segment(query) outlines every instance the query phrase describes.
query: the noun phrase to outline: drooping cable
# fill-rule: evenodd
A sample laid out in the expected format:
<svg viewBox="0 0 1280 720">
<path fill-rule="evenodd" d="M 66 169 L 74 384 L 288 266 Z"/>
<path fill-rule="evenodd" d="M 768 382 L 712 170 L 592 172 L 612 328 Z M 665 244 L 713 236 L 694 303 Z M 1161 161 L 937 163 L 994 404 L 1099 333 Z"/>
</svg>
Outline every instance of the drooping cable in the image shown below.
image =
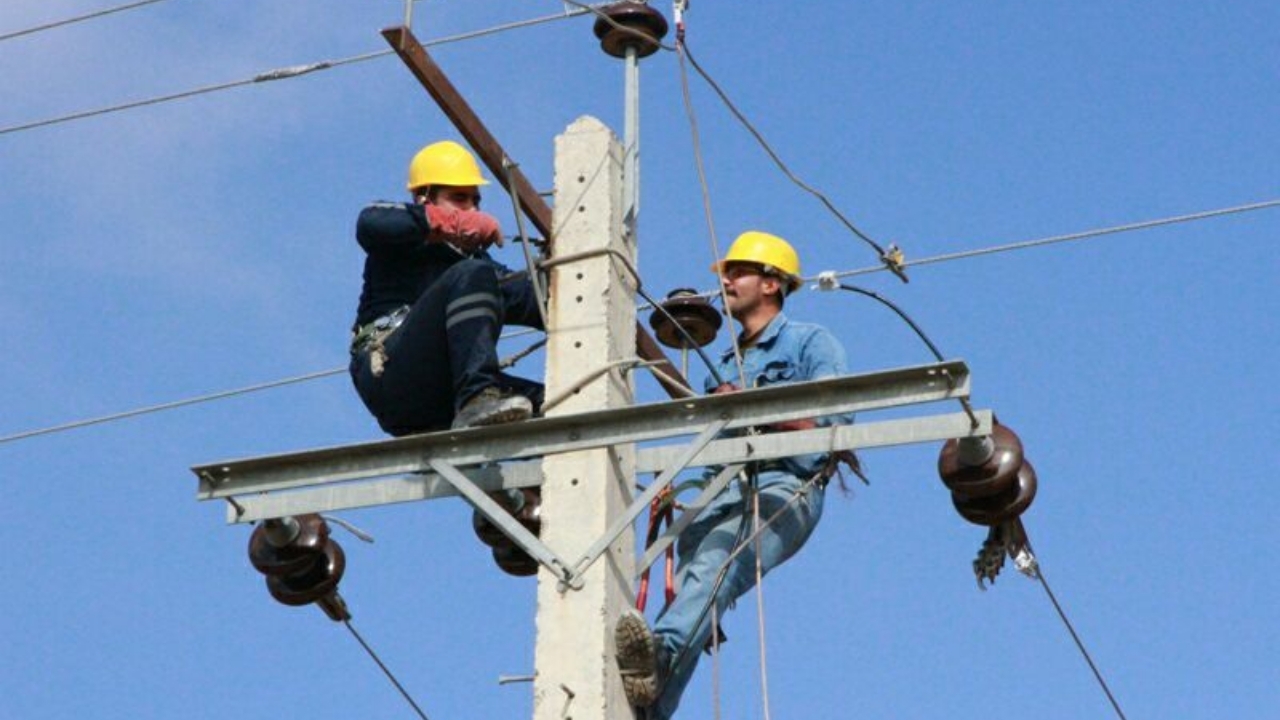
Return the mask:
<svg viewBox="0 0 1280 720">
<path fill-rule="evenodd" d="M 212 85 L 158 97 L 115 105 L 7 127 L 0 129 L 0 135 L 4 135 L 137 108 L 220 91 L 257 83 L 292 78 L 309 73 L 362 62 L 394 54 L 395 50 L 383 50 L 337 60 L 323 61 L 273 70 L 258 74 L 251 78 Z M 424 48 L 467 40 L 586 14 L 590 9 L 570 12 L 523 20 L 423 42 Z"/>
<path fill-rule="evenodd" d="M 879 302 L 892 310 L 906 323 L 927 346 L 938 362 L 944 362 L 945 359 L 936 346 L 911 317 L 897 305 L 891 301 L 872 291 L 851 285 L 839 284 L 840 289 L 869 297 Z"/>
<path fill-rule="evenodd" d="M 886 268 L 893 271 L 906 282 L 906 276 L 900 272 L 900 263 L 896 258 L 896 248 L 886 249 L 861 230 L 823 193 L 798 177 L 786 164 L 758 130 L 737 107 L 722 88 L 698 63 L 689 50 L 687 43 L 681 41 L 680 48 L 682 54 L 715 92 L 730 111 L 756 140 L 782 172 L 797 186 L 815 197 L 855 235 L 875 250 Z"/>
<path fill-rule="evenodd" d="M 519 237 L 518 241 L 521 246 L 530 283 L 533 290 L 540 320 L 545 331 L 548 326 L 548 322 L 546 306 L 548 298 L 540 277 L 540 272 L 530 247 L 532 241 L 527 234 L 522 210 L 520 204 L 519 193 L 513 191 L 508 193 L 512 203 L 512 207 Z M 517 167 L 508 157 L 503 156 L 502 165 L 508 188 L 516 188 L 512 171 Z"/>
<path fill-rule="evenodd" d="M 343 620 L 345 626 L 369 655 L 422 720 L 430 720 L 427 716 L 397 679 L 390 671 L 376 653 L 356 630 L 349 620 Z"/>
<path fill-rule="evenodd" d="M 0 34 L 0 42 L 19 37 L 45 31 L 56 28 L 117 13 L 160 2 L 164 0 L 140 0 L 138 1 L 97 11 L 66 19 L 45 24 L 27 29 Z"/>
</svg>

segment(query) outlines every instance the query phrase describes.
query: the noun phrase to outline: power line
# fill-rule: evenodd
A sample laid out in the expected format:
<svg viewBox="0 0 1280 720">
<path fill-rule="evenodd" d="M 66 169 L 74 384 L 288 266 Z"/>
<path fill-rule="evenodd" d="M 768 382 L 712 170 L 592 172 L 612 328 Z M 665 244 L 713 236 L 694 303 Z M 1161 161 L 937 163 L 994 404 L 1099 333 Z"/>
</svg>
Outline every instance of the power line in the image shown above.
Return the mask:
<svg viewBox="0 0 1280 720">
<path fill-rule="evenodd" d="M 422 720 L 428 720 L 427 716 L 366 641 L 355 629 L 349 620 L 345 620 L 344 624 L 350 632 L 369 655 Z"/>
<path fill-rule="evenodd" d="M 175 401 L 85 420 L 77 421 L 42 429 L 19 433 L 0 438 L 0 444 L 91 426 L 192 405 L 224 399 L 335 375 L 345 371 L 345 368 L 337 368 L 259 384 L 242 388 L 205 395 L 188 399 Z"/>
<path fill-rule="evenodd" d="M 1043 575 L 1042 569 L 1037 565 L 1036 570 L 1036 576 L 1080 652 L 1084 658 L 1120 720 L 1127 720 L 1125 715 L 1102 675 L 1048 584 Z"/>
<path fill-rule="evenodd" d="M 1106 235 L 1194 221 L 1227 215 L 1247 212 L 1280 206 L 1280 199 L 1255 203 L 1153 220 L 1108 227 L 1064 235 L 1060 235 L 973 250 L 940 255 L 902 263 L 902 267 L 906 267 L 933 264 L 1066 242 L 1084 240 Z M 882 266 L 835 272 L 831 277 L 840 278 L 887 270 Z"/>
<path fill-rule="evenodd" d="M 141 107 L 148 106 L 258 83 L 292 78 L 319 71 L 366 61 L 394 54 L 395 50 L 383 50 L 336 60 L 329 60 L 266 71 L 249 78 L 201 87 L 172 94 L 95 109 L 77 112 L 57 117 L 1 128 L 0 135 L 4 135 Z M 422 43 L 424 47 L 429 47 L 478 38 L 512 30 L 582 15 L 594 10 L 582 9 L 508 23 L 465 33 L 445 37 Z"/>
<path fill-rule="evenodd" d="M 104 16 L 164 1 L 162 0 L 140 0 L 140 1 L 114 7 L 26 29 L 0 35 L 0 42 L 14 38 L 48 30 L 87 20 L 98 18 Z"/>
</svg>

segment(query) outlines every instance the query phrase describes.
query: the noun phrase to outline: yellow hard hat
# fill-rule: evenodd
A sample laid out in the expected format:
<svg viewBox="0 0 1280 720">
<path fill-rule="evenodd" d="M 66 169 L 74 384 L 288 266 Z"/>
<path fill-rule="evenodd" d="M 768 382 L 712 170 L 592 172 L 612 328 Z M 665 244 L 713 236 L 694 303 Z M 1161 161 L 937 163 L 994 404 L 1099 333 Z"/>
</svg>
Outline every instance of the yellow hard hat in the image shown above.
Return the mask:
<svg viewBox="0 0 1280 720">
<path fill-rule="evenodd" d="M 711 269 L 716 275 L 721 273 L 725 264 L 731 262 L 752 262 L 763 266 L 766 272 L 782 277 L 787 282 L 788 292 L 793 292 L 801 285 L 799 256 L 793 247 L 785 240 L 777 236 L 759 231 L 747 231 L 737 237 L 722 260 L 712 264 Z"/>
<path fill-rule="evenodd" d="M 442 141 L 424 146 L 413 158 L 409 167 L 407 188 L 412 190 L 426 186 L 442 185 L 451 186 L 476 186 L 487 185 L 488 181 L 484 179 L 474 156 L 465 148 L 456 142 Z"/>
</svg>

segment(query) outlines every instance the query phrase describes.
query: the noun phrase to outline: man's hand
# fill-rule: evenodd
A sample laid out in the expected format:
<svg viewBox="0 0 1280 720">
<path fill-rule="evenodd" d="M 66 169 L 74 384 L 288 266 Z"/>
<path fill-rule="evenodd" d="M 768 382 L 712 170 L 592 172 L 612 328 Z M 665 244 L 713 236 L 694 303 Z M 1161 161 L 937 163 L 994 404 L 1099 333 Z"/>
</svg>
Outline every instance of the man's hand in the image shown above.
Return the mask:
<svg viewBox="0 0 1280 720">
<path fill-rule="evenodd" d="M 427 242 L 449 242 L 467 253 L 485 249 L 494 244 L 503 246 L 503 239 L 498 221 L 492 216 L 476 210 L 461 210 L 443 207 L 428 203 L 424 207 L 430 229 Z"/>
<path fill-rule="evenodd" d="M 713 389 L 710 394 L 723 394 L 737 392 L 741 390 L 741 388 L 735 384 L 726 382 Z"/>
</svg>

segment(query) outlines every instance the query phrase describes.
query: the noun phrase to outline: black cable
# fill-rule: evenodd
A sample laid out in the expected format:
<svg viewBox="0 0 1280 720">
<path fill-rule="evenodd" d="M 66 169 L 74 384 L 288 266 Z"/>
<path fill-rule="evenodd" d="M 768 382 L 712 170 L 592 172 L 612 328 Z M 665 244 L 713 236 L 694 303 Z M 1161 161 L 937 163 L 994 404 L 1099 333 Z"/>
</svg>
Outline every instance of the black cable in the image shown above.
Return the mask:
<svg viewBox="0 0 1280 720">
<path fill-rule="evenodd" d="M 1127 720 L 1125 715 L 1076 631 L 1053 593 L 1044 577 L 1042 569 L 1037 563 L 1036 572 L 1036 577 L 1045 591 L 1058 614 L 1101 687 L 1119 718 Z"/>
<path fill-rule="evenodd" d="M 355 629 L 349 620 L 343 620 L 344 624 L 351 633 L 379 667 L 422 720 L 430 720 L 427 716 L 372 649 Z"/>
<path fill-rule="evenodd" d="M 921 329 L 902 309 L 892 302 L 872 291 L 854 286 L 839 284 L 839 288 L 848 291 L 864 295 L 878 301 L 891 309 L 910 326 L 913 330 L 928 347 L 938 362 L 944 362 L 945 358 L 934 344 Z"/>
<path fill-rule="evenodd" d="M 757 141 L 777 166 L 794 184 L 819 199 L 848 229 L 874 249 L 883 261 L 889 256 L 889 252 L 851 222 L 834 204 L 825 194 L 806 183 L 793 173 L 762 135 L 737 107 L 720 86 L 699 64 L 692 54 L 686 42 L 682 42 L 681 46 L 684 54 L 698 73 L 710 86 L 730 111 Z"/>
</svg>

